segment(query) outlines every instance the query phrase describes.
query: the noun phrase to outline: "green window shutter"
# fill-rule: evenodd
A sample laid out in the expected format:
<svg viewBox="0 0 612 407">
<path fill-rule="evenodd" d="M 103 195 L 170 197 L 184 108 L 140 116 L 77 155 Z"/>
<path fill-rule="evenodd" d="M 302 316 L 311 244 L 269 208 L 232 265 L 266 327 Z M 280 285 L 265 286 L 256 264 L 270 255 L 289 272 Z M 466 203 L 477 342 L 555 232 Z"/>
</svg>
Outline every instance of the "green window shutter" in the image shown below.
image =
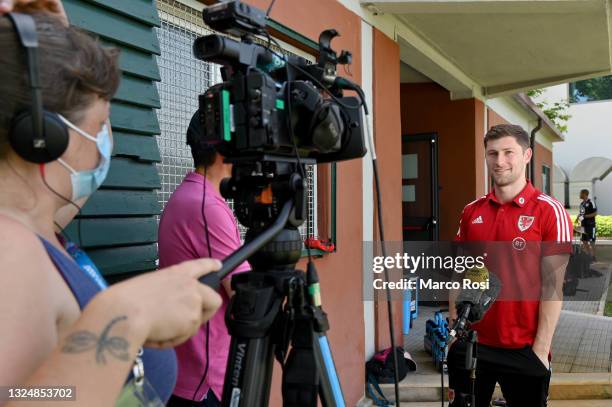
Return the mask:
<svg viewBox="0 0 612 407">
<path fill-rule="evenodd" d="M 121 48 L 119 64 L 123 74 L 121 84 L 111 104 L 111 121 L 114 139 L 113 159 L 108 176 L 101 189 L 92 196 L 82 210 L 80 218 L 72 222 L 66 231 L 72 240 L 78 243 L 80 235 L 81 244 L 105 276 L 117 277 L 155 269 L 157 257 L 157 217 L 161 210 L 157 193 L 162 184 L 155 164 L 161 160 L 155 136 L 161 133 L 155 109 L 160 108 L 160 99 L 155 83 L 161 79 L 155 56 L 161 52 L 155 29 L 160 23 L 155 0 L 63 0 L 71 24 L 81 27 L 99 37 L 102 45 Z"/>
</svg>

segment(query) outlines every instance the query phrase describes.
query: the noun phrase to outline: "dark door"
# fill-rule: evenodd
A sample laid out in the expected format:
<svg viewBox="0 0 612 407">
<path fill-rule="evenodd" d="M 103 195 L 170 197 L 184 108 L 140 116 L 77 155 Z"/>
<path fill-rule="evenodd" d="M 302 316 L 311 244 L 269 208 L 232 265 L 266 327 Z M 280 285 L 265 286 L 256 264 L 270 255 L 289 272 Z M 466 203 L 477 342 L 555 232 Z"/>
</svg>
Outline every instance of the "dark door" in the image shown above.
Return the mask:
<svg viewBox="0 0 612 407">
<path fill-rule="evenodd" d="M 438 137 L 436 133 L 428 133 L 426 134 L 411 134 L 402 136 L 402 193 L 403 237 L 404 241 L 430 241 L 439 239 L 438 210 L 439 206 L 438 187 Z"/>
</svg>

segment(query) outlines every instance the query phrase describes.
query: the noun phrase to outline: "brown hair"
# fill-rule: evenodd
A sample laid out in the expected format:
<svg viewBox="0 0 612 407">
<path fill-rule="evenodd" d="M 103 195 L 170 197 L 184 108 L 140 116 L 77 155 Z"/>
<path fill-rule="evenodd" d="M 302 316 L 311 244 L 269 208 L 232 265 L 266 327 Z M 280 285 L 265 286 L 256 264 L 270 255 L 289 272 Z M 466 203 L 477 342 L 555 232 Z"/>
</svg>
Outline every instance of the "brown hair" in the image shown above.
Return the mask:
<svg viewBox="0 0 612 407">
<path fill-rule="evenodd" d="M 518 125 L 502 124 L 491 127 L 484 137 L 484 142 L 485 148 L 489 140 L 496 140 L 507 136 L 513 137 L 522 148 L 524 150 L 530 147 L 530 138 L 528 134 L 522 127 Z"/>
<path fill-rule="evenodd" d="M 43 105 L 46 110 L 58 113 L 75 123 L 79 123 L 82 118 L 82 113 L 94 100 L 96 96 L 110 100 L 118 88 L 120 77 L 118 66 L 118 49 L 103 48 L 99 42 L 81 30 L 74 27 L 67 27 L 56 17 L 43 12 L 31 14 L 35 20 L 38 36 L 38 65 L 43 97 Z M 12 24 L 8 19 L 0 17 L 0 78 L 0 136 L 0 158 L 6 153 L 8 145 L 8 132 L 11 120 L 15 114 L 31 105 L 31 99 L 28 81 L 25 52 L 21 46 Z"/>
</svg>

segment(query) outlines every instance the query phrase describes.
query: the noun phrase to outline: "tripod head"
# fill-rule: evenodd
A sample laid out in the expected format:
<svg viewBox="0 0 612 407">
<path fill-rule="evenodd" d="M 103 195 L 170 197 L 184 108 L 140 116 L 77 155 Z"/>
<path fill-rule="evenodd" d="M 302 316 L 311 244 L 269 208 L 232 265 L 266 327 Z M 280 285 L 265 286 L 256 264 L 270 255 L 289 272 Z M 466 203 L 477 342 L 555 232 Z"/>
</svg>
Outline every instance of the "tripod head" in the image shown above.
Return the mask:
<svg viewBox="0 0 612 407">
<path fill-rule="evenodd" d="M 280 267 L 293 269 L 300 257 L 303 244 L 297 227 L 304 222 L 306 215 L 304 181 L 300 175 L 297 160 L 292 158 L 262 155 L 257 156 L 226 159 L 226 162 L 233 163 L 232 177 L 223 180 L 220 191 L 224 197 L 234 200 L 235 212 L 240 222 L 248 228 L 244 245 L 239 249 L 223 260 L 223 266 L 218 272 L 206 274 L 198 280 L 214 289 L 219 289 L 221 280 L 239 265 L 248 259 L 254 270 L 276 269 Z M 315 164 L 313 159 L 301 159 L 302 164 Z"/>
<path fill-rule="evenodd" d="M 278 220 L 285 204 L 290 203 L 291 207 L 283 228 L 276 236 L 248 260 L 255 271 L 259 269 L 270 270 L 278 267 L 293 268 L 301 256 L 303 244 L 298 228 L 306 219 L 305 183 L 300 174 L 299 165 L 315 164 L 314 160 L 303 160 L 298 164 L 296 159 L 276 156 L 260 155 L 261 156 L 227 158 L 226 162 L 232 163 L 232 177 L 224 179 L 221 185 L 221 193 L 225 198 L 234 200 L 234 211 L 241 224 L 248 228 L 245 240 L 245 246 L 256 239 L 259 235 Z"/>
<path fill-rule="evenodd" d="M 290 201 L 294 202 L 295 207 L 287 221 L 288 227 L 298 227 L 304 222 L 306 214 L 305 209 L 304 181 L 301 177 L 296 159 L 262 155 L 250 157 L 226 158 L 224 162 L 233 164 L 231 178 L 227 178 L 222 181 L 220 190 L 223 197 L 234 201 L 234 211 L 241 224 L 255 232 L 259 232 L 271 225 L 277 218 L 285 202 Z M 306 164 L 314 164 L 315 160 L 306 160 Z"/>
</svg>

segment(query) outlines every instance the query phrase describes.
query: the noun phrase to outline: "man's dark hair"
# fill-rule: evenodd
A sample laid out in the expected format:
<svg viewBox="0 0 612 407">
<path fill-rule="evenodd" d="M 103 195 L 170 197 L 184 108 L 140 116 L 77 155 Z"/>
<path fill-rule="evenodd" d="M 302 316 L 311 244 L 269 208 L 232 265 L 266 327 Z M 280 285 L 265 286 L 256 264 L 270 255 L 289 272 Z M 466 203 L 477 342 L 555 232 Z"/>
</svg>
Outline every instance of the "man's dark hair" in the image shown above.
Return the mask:
<svg viewBox="0 0 612 407">
<path fill-rule="evenodd" d="M 521 147 L 525 150 L 530 147 L 530 138 L 528 134 L 520 125 L 503 124 L 493 126 L 489 129 L 484 138 L 484 142 L 485 148 L 489 140 L 496 140 L 501 138 L 510 136 L 514 138 Z"/>
<path fill-rule="evenodd" d="M 589 194 L 589 190 L 587 189 L 583 189 L 579 192 L 582 194 L 584 194 L 588 196 Z"/>
<path fill-rule="evenodd" d="M 190 146 L 195 168 L 200 167 L 208 168 L 215 162 L 217 151 L 214 145 L 206 142 L 204 136 L 202 126 L 200 120 L 199 112 L 196 111 L 191 120 L 187 132 L 187 144 Z"/>
</svg>

